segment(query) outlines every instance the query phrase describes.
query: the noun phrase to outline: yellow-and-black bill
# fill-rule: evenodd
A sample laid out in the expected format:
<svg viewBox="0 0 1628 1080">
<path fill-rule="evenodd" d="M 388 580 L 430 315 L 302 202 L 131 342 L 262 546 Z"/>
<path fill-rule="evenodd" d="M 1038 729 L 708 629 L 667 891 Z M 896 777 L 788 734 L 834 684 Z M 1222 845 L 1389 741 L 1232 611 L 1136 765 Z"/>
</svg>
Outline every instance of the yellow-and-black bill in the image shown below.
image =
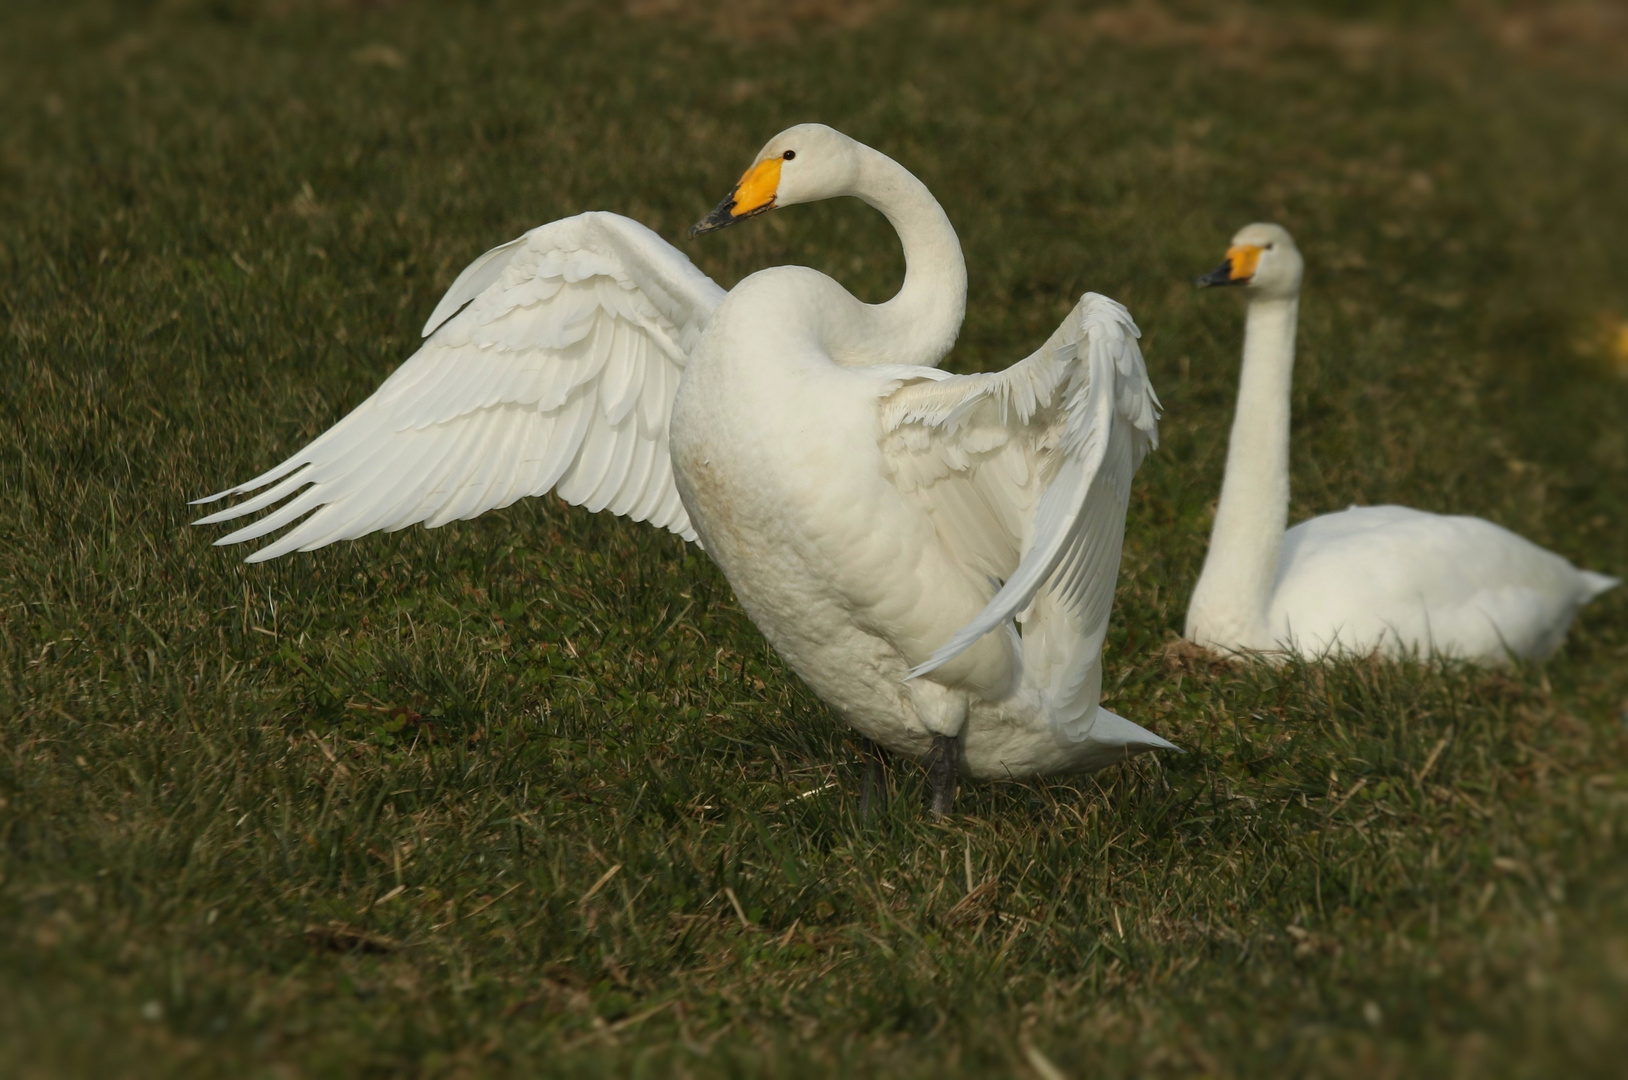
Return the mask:
<svg viewBox="0 0 1628 1080">
<path fill-rule="evenodd" d="M 1254 275 L 1263 248 L 1253 245 L 1235 245 L 1228 250 L 1226 259 L 1213 271 L 1196 279 L 1195 284 L 1199 287 L 1247 285 Z"/>
<path fill-rule="evenodd" d="M 778 156 L 759 161 L 747 170 L 735 187 L 709 214 L 690 229 L 689 236 L 695 237 L 721 229 L 774 208 L 783 160 Z"/>
</svg>

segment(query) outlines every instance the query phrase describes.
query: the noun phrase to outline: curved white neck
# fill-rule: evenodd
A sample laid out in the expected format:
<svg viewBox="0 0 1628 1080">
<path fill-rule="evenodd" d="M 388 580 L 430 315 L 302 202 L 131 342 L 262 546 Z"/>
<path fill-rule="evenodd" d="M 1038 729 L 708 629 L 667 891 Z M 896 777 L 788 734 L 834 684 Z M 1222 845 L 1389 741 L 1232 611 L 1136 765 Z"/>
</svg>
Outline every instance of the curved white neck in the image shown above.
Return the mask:
<svg viewBox="0 0 1628 1080">
<path fill-rule="evenodd" d="M 1189 609 L 1187 636 L 1195 641 L 1236 648 L 1268 649 L 1277 645 L 1267 620 L 1288 512 L 1291 385 L 1299 298 L 1282 299 L 1254 299 L 1248 308 L 1239 394 L 1222 487 L 1207 557 Z"/>
<path fill-rule="evenodd" d="M 898 233 L 907 269 L 901 290 L 886 303 L 866 306 L 871 314 L 865 352 L 881 351 L 887 363 L 934 366 L 946 356 L 957 338 L 965 313 L 968 274 L 955 230 L 938 202 L 921 181 L 891 158 L 860 145 L 860 169 L 851 193 L 883 213 Z"/>
</svg>

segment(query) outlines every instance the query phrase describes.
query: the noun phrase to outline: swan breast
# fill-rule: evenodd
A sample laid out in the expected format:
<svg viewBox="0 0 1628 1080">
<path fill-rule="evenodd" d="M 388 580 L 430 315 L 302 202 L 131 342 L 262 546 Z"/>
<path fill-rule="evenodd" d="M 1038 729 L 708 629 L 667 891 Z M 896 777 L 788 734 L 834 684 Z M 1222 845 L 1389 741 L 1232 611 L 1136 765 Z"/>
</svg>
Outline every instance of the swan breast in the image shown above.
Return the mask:
<svg viewBox="0 0 1628 1080">
<path fill-rule="evenodd" d="M 847 317 L 843 303 L 830 297 L 813 271 L 756 274 L 733 292 L 703 333 L 675 402 L 671 440 L 675 479 L 701 538 L 756 624 L 805 680 L 853 718 L 854 707 L 841 704 L 861 670 L 874 671 L 875 691 L 897 715 L 905 673 L 981 610 L 993 593 L 993 585 L 956 559 L 941 541 L 928 514 L 902 497 L 890 478 L 879 440 L 879 397 L 894 382 L 870 368 L 836 365 L 827 347 L 830 323 Z M 1011 688 L 1019 662 L 1004 635 L 991 635 L 937 680 L 981 696 L 1001 697 Z"/>
</svg>

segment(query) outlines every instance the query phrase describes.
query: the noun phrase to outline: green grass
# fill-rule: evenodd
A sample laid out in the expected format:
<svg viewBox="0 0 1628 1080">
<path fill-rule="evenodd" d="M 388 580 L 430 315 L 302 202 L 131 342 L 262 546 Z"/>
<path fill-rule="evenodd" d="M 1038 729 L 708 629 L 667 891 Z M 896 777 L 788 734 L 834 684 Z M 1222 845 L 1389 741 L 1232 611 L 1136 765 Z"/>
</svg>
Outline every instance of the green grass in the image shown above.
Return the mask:
<svg viewBox="0 0 1628 1080">
<path fill-rule="evenodd" d="M 1181 4 L 1103 10 L 1032 2 L 1001 18 L 970 7 L 736 1 L 703 18 L 682 5 L 380 4 L 254 0 L 120 4 L 15 2 L 0 11 L 0 1068 L 6 1076 L 1032 1076 L 1031 1046 L 1070 1076 L 1615 1076 L 1628 1048 L 1628 596 L 1597 603 L 1550 663 L 1499 673 L 1396 663 L 1230 670 L 1169 652 L 1204 551 L 1236 378 L 1242 314 L 1231 298 L 1191 290 L 1241 223 L 1271 217 L 1295 230 L 1310 264 L 1297 372 L 1293 515 L 1385 501 L 1487 516 L 1600 571 L 1628 571 L 1628 388 L 1595 341 L 1603 321 L 1628 316 L 1628 82 L 1622 41 L 1525 7 Z M 707 559 L 666 534 L 540 499 L 434 532 L 414 529 L 249 568 L 188 525 L 186 501 L 257 473 L 343 415 L 407 354 L 439 293 L 469 258 L 535 224 L 593 207 L 629 213 L 673 238 L 714 204 L 768 135 L 807 118 L 828 121 L 906 162 L 942 199 L 969 253 L 972 298 L 956 366 L 997 367 L 1027 353 L 1087 287 L 1129 304 L 1167 410 L 1163 444 L 1138 479 L 1108 660 L 1108 705 L 1189 748 L 1084 779 L 964 787 L 954 821 L 929 823 L 918 769 L 902 766 L 883 821 L 855 822 L 860 768 L 851 737 L 767 649 Z M 821 266 L 872 300 L 896 287 L 901 259 L 879 215 L 848 202 L 794 209 L 682 248 L 723 284 L 775 262 Z"/>
</svg>

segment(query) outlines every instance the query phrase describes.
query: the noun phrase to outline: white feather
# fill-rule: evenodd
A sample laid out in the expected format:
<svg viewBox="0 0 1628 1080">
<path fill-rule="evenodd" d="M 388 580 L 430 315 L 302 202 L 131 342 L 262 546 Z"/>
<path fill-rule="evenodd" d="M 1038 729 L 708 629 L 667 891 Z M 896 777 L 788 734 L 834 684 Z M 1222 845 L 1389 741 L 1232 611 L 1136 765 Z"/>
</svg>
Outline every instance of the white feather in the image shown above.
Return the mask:
<svg viewBox="0 0 1628 1080">
<path fill-rule="evenodd" d="M 912 382 L 895 391 L 882 404 L 888 447 L 897 460 L 908 441 L 940 465 L 932 482 L 915 487 L 911 494 L 930 508 L 942 537 L 974 565 L 995 567 L 1004 584 L 975 619 L 952 635 L 910 674 L 916 678 L 935 671 L 1034 604 L 1043 587 L 1049 598 L 1025 624 L 1025 678 L 1045 684 L 1056 706 L 1052 720 L 1067 728 L 1095 714 L 1096 693 L 1080 694 L 1089 672 L 1097 670 L 1115 586 L 1130 478 L 1157 438 L 1157 402 L 1135 342 L 1139 332 L 1122 306 L 1107 298 L 1087 293 L 1047 344 L 1027 359 L 997 374 Z M 1067 618 L 1069 647 L 1046 658 L 1028 649 L 1029 638 L 1055 643 L 1059 636 L 1047 621 Z M 1051 478 L 1041 487 L 1033 470 L 1009 464 L 1008 442 L 1027 448 Z"/>
<path fill-rule="evenodd" d="M 431 528 L 561 486 L 569 501 L 616 507 L 693 538 L 667 466 L 650 468 L 658 448 L 665 458 L 667 425 L 685 358 L 676 341 L 695 338 L 724 293 L 677 251 L 642 225 L 614 214 L 591 213 L 550 223 L 483 254 L 460 274 L 424 325 L 425 345 L 384 381 L 374 395 L 297 453 L 254 479 L 198 502 L 271 489 L 197 521 L 208 525 L 257 513 L 292 495 L 294 500 L 216 542 L 228 544 L 259 538 L 317 511 L 279 540 L 251 556 L 254 561 L 422 521 Z M 622 494 L 634 462 L 640 463 L 638 485 L 660 473 L 666 490 Z"/>
</svg>

